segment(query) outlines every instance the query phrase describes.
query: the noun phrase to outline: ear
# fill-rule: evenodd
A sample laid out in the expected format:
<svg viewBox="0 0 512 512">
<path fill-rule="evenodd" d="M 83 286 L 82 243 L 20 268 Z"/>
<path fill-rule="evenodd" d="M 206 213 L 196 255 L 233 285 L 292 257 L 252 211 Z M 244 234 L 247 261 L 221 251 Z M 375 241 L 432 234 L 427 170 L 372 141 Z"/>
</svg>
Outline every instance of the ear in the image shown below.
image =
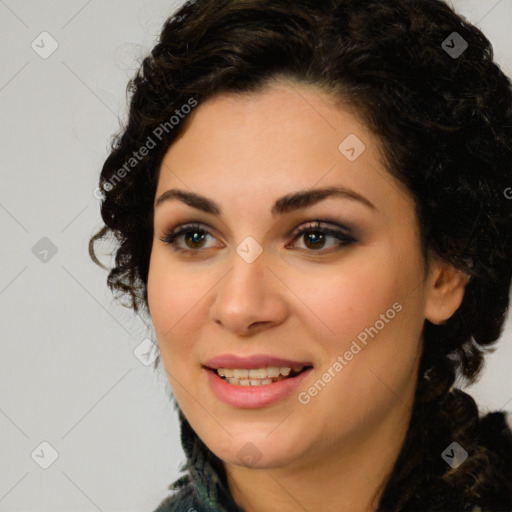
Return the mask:
<svg viewBox="0 0 512 512">
<path fill-rule="evenodd" d="M 456 311 L 462 302 L 464 295 L 466 286 L 471 278 L 467 274 L 457 269 L 451 264 L 435 256 L 432 262 L 427 283 L 426 298 L 425 315 L 428 320 L 434 324 L 444 324 Z"/>
</svg>

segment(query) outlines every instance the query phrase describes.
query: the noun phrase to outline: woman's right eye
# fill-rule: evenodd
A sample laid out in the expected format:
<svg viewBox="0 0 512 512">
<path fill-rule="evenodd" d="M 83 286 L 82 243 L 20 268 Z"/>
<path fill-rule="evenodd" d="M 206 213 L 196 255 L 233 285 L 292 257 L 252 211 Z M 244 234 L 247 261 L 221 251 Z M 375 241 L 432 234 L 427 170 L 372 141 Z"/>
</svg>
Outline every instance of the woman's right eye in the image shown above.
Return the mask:
<svg viewBox="0 0 512 512">
<path fill-rule="evenodd" d="M 174 251 L 179 252 L 197 252 L 196 249 L 200 249 L 203 247 L 196 247 L 199 245 L 205 240 L 207 236 L 212 236 L 208 231 L 204 229 L 199 225 L 194 224 L 192 225 L 183 225 L 176 229 L 168 230 L 160 240 L 166 244 L 171 246 Z M 182 235 L 185 235 L 183 239 L 186 243 L 190 240 L 194 246 L 186 248 L 179 247 L 178 240 Z M 193 236 L 186 236 L 191 235 Z"/>
</svg>

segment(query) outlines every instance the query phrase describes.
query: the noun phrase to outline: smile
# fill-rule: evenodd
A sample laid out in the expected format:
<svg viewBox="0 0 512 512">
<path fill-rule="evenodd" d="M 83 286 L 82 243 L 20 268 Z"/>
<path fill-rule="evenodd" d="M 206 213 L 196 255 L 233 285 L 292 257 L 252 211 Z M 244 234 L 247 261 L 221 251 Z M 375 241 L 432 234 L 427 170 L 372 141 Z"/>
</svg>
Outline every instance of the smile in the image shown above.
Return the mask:
<svg viewBox="0 0 512 512">
<path fill-rule="evenodd" d="M 273 366 L 253 369 L 242 369 L 220 368 L 216 370 L 217 374 L 227 382 L 232 385 L 245 386 L 256 386 L 267 385 L 294 377 L 303 371 L 305 367 L 303 366 L 293 368 L 287 367 L 279 367 Z"/>
<path fill-rule="evenodd" d="M 233 407 L 249 409 L 267 407 L 292 396 L 297 389 L 303 386 L 304 382 L 313 371 L 313 366 L 305 366 L 296 368 L 284 367 L 265 367 L 248 369 L 210 368 L 204 368 L 207 384 L 215 397 L 221 401 Z M 275 378 L 269 376 L 278 374 Z M 259 378 L 252 378 L 255 374 Z M 226 375 L 234 375 L 230 378 Z"/>
</svg>

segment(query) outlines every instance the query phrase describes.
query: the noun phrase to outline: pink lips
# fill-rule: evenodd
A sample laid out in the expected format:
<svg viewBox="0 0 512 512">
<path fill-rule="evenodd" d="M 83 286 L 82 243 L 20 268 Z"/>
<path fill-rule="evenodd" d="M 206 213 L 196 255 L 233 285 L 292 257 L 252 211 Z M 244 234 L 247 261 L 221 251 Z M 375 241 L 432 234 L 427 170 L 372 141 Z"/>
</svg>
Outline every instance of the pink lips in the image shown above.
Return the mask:
<svg viewBox="0 0 512 512">
<path fill-rule="evenodd" d="M 219 400 L 233 407 L 248 409 L 255 409 L 269 406 L 282 400 L 293 394 L 306 380 L 313 371 L 313 368 L 306 369 L 295 377 L 289 378 L 266 385 L 246 386 L 230 384 L 220 377 L 215 370 L 205 368 L 204 372 L 207 378 L 207 382 L 214 396 Z M 287 361 L 288 364 L 293 361 Z"/>
<path fill-rule="evenodd" d="M 215 357 L 207 361 L 204 366 L 211 369 L 225 368 L 240 369 L 251 369 L 269 367 L 289 367 L 291 368 L 312 366 L 312 363 L 307 361 L 299 361 L 286 359 L 263 354 L 257 354 L 247 357 L 238 356 L 231 354 L 223 354 Z"/>
</svg>

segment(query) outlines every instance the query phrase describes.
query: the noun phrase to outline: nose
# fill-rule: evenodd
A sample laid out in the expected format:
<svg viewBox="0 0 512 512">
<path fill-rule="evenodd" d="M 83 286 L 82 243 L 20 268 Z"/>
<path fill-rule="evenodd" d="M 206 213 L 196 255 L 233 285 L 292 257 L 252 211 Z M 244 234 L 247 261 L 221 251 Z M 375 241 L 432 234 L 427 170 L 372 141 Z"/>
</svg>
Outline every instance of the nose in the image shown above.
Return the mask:
<svg viewBox="0 0 512 512">
<path fill-rule="evenodd" d="M 283 322 L 288 314 L 288 307 L 283 292 L 286 288 L 273 270 L 269 266 L 269 261 L 264 252 L 249 264 L 235 250 L 231 260 L 232 266 L 225 276 L 215 288 L 217 293 L 210 309 L 210 315 L 213 322 L 234 333 L 241 336 L 251 335 Z"/>
</svg>

